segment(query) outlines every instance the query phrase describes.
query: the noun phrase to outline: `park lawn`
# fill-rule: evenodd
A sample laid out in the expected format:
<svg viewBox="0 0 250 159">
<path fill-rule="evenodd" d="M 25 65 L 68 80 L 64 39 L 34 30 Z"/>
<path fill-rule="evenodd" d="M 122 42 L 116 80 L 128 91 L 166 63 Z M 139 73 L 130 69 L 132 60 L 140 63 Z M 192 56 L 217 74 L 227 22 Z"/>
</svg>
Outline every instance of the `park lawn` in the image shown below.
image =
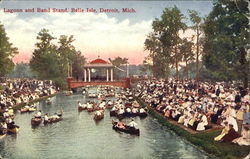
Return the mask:
<svg viewBox="0 0 250 159">
<path fill-rule="evenodd" d="M 200 148 L 208 153 L 216 156 L 223 159 L 236 159 L 243 158 L 249 154 L 250 146 L 241 146 L 234 144 L 217 142 L 213 140 L 216 136 L 220 134 L 221 130 L 214 130 L 206 132 L 202 132 L 194 134 L 192 134 L 185 130 L 179 126 L 171 123 L 152 108 L 146 105 L 146 103 L 142 101 L 142 100 L 138 98 L 138 102 L 143 106 L 147 106 L 151 115 L 157 119 L 160 123 L 176 133 L 177 135 L 182 137 L 196 146 Z"/>
</svg>

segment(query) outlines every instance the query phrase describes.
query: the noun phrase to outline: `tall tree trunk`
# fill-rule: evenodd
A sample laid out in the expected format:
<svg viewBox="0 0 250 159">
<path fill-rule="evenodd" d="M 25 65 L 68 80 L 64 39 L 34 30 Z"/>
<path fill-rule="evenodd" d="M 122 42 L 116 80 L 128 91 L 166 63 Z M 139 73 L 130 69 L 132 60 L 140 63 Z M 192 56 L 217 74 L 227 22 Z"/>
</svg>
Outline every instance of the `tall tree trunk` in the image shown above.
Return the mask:
<svg viewBox="0 0 250 159">
<path fill-rule="evenodd" d="M 178 64 L 177 50 L 177 47 L 175 47 L 175 62 L 176 74 L 176 78 L 178 81 L 179 77 Z"/>
<path fill-rule="evenodd" d="M 189 77 L 188 68 L 188 62 L 186 61 L 185 60 L 186 64 L 186 77 L 187 81 Z"/>
<path fill-rule="evenodd" d="M 242 71 L 241 69 L 242 73 L 241 74 L 243 75 L 240 75 L 244 77 L 242 77 L 244 88 L 248 88 L 248 84 L 249 80 L 248 82 L 249 78 L 248 80 L 249 72 L 249 64 L 246 59 L 246 57 L 247 53 L 245 48 L 243 47 L 241 47 L 240 52 L 240 63 L 242 67 Z"/>
<path fill-rule="evenodd" d="M 200 36 L 199 30 L 199 26 L 197 26 L 197 33 L 196 48 L 196 80 L 198 83 L 199 79 L 199 53 L 200 55 L 199 50 L 199 34 Z"/>
</svg>

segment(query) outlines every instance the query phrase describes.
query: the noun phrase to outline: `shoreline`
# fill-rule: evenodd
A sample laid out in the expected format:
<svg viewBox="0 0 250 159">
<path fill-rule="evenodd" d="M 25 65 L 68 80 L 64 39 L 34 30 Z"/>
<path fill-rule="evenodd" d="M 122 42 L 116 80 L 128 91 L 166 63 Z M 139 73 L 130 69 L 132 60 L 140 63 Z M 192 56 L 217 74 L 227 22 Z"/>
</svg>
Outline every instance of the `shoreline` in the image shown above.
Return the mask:
<svg viewBox="0 0 250 159">
<path fill-rule="evenodd" d="M 15 113 L 19 110 L 21 109 L 19 108 L 21 108 L 28 104 L 32 104 L 40 101 L 46 99 L 50 97 L 52 97 L 58 94 L 59 93 L 61 92 L 59 92 L 46 96 L 41 97 L 37 99 L 35 99 L 26 103 L 21 103 L 17 105 L 13 106 L 12 106 Z"/>
<path fill-rule="evenodd" d="M 151 115 L 158 120 L 158 122 L 172 131 L 177 135 L 186 140 L 202 151 L 204 151 L 210 155 L 213 155 L 219 158 L 228 159 L 237 159 L 246 157 L 249 153 L 250 146 L 240 146 L 235 144 L 227 143 L 222 143 L 214 141 L 214 137 L 218 136 L 220 134 L 221 130 L 221 129 L 216 128 L 216 129 L 207 130 L 202 132 L 193 133 L 188 130 L 185 129 L 181 126 L 166 118 L 144 102 L 141 98 L 137 97 L 136 98 L 136 99 L 142 107 L 147 107 L 148 109 L 149 114 Z"/>
</svg>

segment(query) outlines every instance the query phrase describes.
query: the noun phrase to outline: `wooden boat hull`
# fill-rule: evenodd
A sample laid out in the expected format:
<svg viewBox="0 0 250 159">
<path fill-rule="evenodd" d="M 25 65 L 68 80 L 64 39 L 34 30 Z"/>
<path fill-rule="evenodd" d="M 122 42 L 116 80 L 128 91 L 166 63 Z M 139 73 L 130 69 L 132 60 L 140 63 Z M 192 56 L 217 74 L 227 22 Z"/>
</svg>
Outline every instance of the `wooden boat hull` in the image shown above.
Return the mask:
<svg viewBox="0 0 250 159">
<path fill-rule="evenodd" d="M 42 118 L 32 118 L 31 121 L 31 125 L 33 126 L 37 126 L 41 124 L 42 120 Z"/>
<path fill-rule="evenodd" d="M 144 118 L 148 116 L 149 115 L 145 112 L 143 113 L 138 113 L 138 116 L 142 118 Z"/>
<path fill-rule="evenodd" d="M 19 130 L 19 128 L 15 127 L 16 128 L 9 129 L 8 127 L 7 132 L 7 133 L 14 134 L 16 134 Z"/>
<path fill-rule="evenodd" d="M 29 111 L 29 109 L 23 108 L 19 111 L 22 113 L 30 112 Z"/>
<path fill-rule="evenodd" d="M 93 108 L 87 108 L 87 111 L 90 112 L 92 112 L 96 110 Z"/>
<path fill-rule="evenodd" d="M 114 122 L 113 125 L 113 129 L 117 131 L 119 131 L 130 134 L 134 135 L 138 135 L 139 137 L 140 133 L 140 130 L 138 129 L 133 128 L 125 125 L 125 129 L 124 129 L 117 127 L 116 126 L 117 122 Z"/>
<path fill-rule="evenodd" d="M 110 111 L 110 116 L 116 116 L 116 111 Z"/>
<path fill-rule="evenodd" d="M 102 115 L 96 115 L 94 116 L 94 120 L 97 121 L 102 120 L 104 118 L 104 114 L 100 114 Z"/>
<path fill-rule="evenodd" d="M 78 110 L 78 111 L 82 111 L 88 109 L 85 107 L 80 107 L 79 105 Z"/>
<path fill-rule="evenodd" d="M 43 123 L 45 124 L 43 125 L 55 123 L 61 121 L 62 120 L 62 116 L 58 119 L 51 119 L 48 121 L 44 121 Z"/>
</svg>

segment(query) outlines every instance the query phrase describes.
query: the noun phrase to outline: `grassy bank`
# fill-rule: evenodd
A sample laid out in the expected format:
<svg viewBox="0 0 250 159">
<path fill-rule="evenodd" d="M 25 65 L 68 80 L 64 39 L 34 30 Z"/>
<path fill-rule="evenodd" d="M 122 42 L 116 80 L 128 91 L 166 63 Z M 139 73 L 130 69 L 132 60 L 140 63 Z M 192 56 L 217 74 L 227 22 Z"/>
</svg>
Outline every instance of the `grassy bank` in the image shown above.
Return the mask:
<svg viewBox="0 0 250 159">
<path fill-rule="evenodd" d="M 140 106 L 148 107 L 149 111 L 150 114 L 157 119 L 160 123 L 176 133 L 177 135 L 182 137 L 193 144 L 210 154 L 212 154 L 220 158 L 227 159 L 234 159 L 243 158 L 248 155 L 250 148 L 250 146 L 240 146 L 235 144 L 227 143 L 214 142 L 213 138 L 220 134 L 221 130 L 216 130 L 208 132 L 203 132 L 195 134 L 191 134 L 187 131 L 178 126 L 171 123 L 165 118 L 158 113 L 153 109 L 151 107 L 147 106 L 145 102 L 138 98 L 137 100 L 142 105 Z"/>
</svg>

